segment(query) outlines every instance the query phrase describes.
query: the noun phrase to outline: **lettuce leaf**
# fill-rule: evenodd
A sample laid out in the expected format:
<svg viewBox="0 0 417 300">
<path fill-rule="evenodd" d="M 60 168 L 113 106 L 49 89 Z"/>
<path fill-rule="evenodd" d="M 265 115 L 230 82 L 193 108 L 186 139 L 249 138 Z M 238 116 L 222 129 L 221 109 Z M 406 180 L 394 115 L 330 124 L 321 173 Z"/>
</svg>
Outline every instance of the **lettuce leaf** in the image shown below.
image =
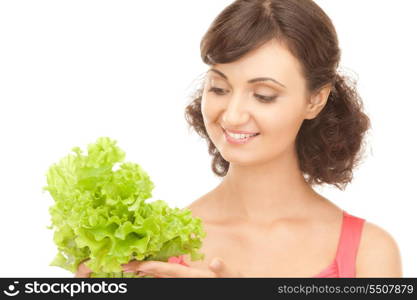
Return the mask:
<svg viewBox="0 0 417 300">
<path fill-rule="evenodd" d="M 146 202 L 151 197 L 154 185 L 146 172 L 137 164 L 124 161 L 125 153 L 116 145 L 116 141 L 106 137 L 101 137 L 93 144 L 89 144 L 86 156 L 79 147 L 73 147 L 72 153 L 51 166 L 46 174 L 47 184 L 43 189 L 49 192 L 55 202 L 49 209 L 52 224 L 47 228 L 54 229 L 54 240 L 59 251 L 51 264 L 75 273 L 79 263 L 87 259 L 86 265 L 93 271 L 90 277 L 120 277 L 131 276 L 122 273 L 121 265 L 133 259 L 168 261 L 168 257 L 189 254 L 193 261 L 205 258 L 199 251 L 202 245 L 202 240 L 206 235 L 203 229 L 201 219 L 192 217 L 190 209 L 171 208 L 162 200 Z"/>
</svg>

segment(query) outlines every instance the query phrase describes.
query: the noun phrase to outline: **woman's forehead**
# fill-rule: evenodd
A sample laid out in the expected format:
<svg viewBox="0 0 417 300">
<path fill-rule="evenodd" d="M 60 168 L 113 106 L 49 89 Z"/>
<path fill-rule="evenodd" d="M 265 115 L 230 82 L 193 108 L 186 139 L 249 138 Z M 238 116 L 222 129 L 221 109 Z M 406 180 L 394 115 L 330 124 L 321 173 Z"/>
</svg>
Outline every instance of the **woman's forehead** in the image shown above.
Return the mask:
<svg viewBox="0 0 417 300">
<path fill-rule="evenodd" d="M 291 53 L 284 44 L 277 41 L 271 41 L 258 48 L 253 50 L 234 62 L 222 64 L 215 64 L 211 67 L 220 71 L 230 79 L 237 78 L 235 79 L 246 80 L 259 77 L 270 77 L 285 85 L 285 79 L 297 77 L 302 77 L 300 70 L 300 65 L 298 61 Z M 218 72 L 216 75 L 220 75 L 222 77 Z"/>
</svg>

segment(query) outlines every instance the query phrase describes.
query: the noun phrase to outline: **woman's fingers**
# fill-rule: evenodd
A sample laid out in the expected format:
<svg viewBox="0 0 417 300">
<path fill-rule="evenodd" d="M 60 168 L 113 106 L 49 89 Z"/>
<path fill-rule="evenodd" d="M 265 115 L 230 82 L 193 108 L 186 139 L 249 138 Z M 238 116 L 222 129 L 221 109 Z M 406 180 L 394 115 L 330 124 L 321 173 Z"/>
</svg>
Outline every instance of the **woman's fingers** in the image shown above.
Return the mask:
<svg viewBox="0 0 417 300">
<path fill-rule="evenodd" d="M 122 264 L 122 267 L 123 271 L 128 272 L 135 272 L 139 271 L 139 266 L 141 262 L 142 261 L 135 260 L 133 260 L 125 264 Z"/>
<path fill-rule="evenodd" d="M 77 271 L 75 275 L 75 278 L 87 278 L 89 277 L 92 270 L 88 268 L 85 264 L 85 262 L 81 262 L 83 263 L 79 264 Z"/>
<path fill-rule="evenodd" d="M 221 258 L 216 257 L 211 261 L 209 265 L 209 269 L 215 274 L 215 277 L 229 277 L 238 278 L 243 276 L 240 272 L 232 270 L 227 266 Z"/>
<path fill-rule="evenodd" d="M 156 261 L 136 261 L 134 262 L 129 262 L 128 264 L 122 265 L 124 271 L 136 272 L 141 271 L 146 273 L 160 278 L 181 277 L 187 278 L 188 277 L 194 278 L 195 277 L 214 277 L 213 272 L 184 266 L 179 264 L 173 263 L 164 262 Z"/>
<path fill-rule="evenodd" d="M 140 271 L 139 271 L 135 273 L 137 274 L 135 275 L 143 277 L 144 276 L 149 275 L 147 273 Z"/>
<path fill-rule="evenodd" d="M 230 277 L 237 278 L 242 277 L 240 272 L 230 269 L 221 258 L 216 257 L 209 263 L 209 270 L 203 270 L 184 266 L 180 264 L 156 261 L 140 261 L 134 260 L 122 265 L 123 272 L 134 272 L 140 275 L 149 275 L 158 278 L 170 278 L 174 277 L 193 278 L 203 277 L 207 278 L 214 277 Z M 80 263 L 75 276 L 77 278 L 88 278 L 92 270 L 86 266 L 84 262 Z"/>
</svg>

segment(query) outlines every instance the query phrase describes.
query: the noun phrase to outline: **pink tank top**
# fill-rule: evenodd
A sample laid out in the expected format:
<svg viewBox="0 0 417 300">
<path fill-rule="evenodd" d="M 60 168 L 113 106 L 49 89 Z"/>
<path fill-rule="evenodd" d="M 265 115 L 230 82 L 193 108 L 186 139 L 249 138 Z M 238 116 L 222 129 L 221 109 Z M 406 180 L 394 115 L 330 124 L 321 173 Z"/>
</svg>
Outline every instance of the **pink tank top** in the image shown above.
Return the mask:
<svg viewBox="0 0 417 300">
<path fill-rule="evenodd" d="M 343 220 L 336 253 L 335 257 L 331 264 L 312 278 L 322 278 L 326 277 L 337 278 L 349 278 L 356 277 L 356 272 L 355 268 L 357 251 L 359 246 L 363 225 L 366 220 L 349 214 L 343 210 Z M 185 263 L 183 256 L 174 256 L 169 258 L 168 262 L 173 263 L 178 263 L 188 267 L 189 265 Z"/>
</svg>

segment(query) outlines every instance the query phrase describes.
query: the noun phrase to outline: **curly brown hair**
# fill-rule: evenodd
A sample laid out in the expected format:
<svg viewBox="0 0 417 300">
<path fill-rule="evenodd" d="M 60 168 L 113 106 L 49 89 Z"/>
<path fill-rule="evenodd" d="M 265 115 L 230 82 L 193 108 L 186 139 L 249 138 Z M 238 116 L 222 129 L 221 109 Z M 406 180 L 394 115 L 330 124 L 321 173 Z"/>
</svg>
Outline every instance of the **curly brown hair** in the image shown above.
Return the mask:
<svg viewBox="0 0 417 300">
<path fill-rule="evenodd" d="M 317 4 L 311 0 L 237 0 L 225 8 L 215 19 L 203 37 L 200 45 L 202 61 L 208 65 L 233 62 L 272 39 L 276 39 L 284 43 L 301 64 L 303 75 L 306 79 L 308 91 L 313 93 L 330 83 L 332 88 L 327 103 L 320 113 L 313 120 L 305 119 L 296 137 L 296 145 L 299 167 L 309 185 L 328 183 L 342 190 L 352 179 L 352 169 L 356 167 L 362 158 L 365 132 L 370 128 L 370 120 L 363 110 L 363 102 L 356 89 L 356 81 L 338 71 L 341 53 L 336 32 L 331 20 Z M 203 89 L 201 85 L 192 95 L 192 100 L 185 110 L 185 118 L 190 128 L 207 141 L 209 154 L 213 156 L 212 171 L 221 178 L 227 174 L 230 163 L 223 158 L 209 137 L 204 124 L 201 109 Z"/>
</svg>

